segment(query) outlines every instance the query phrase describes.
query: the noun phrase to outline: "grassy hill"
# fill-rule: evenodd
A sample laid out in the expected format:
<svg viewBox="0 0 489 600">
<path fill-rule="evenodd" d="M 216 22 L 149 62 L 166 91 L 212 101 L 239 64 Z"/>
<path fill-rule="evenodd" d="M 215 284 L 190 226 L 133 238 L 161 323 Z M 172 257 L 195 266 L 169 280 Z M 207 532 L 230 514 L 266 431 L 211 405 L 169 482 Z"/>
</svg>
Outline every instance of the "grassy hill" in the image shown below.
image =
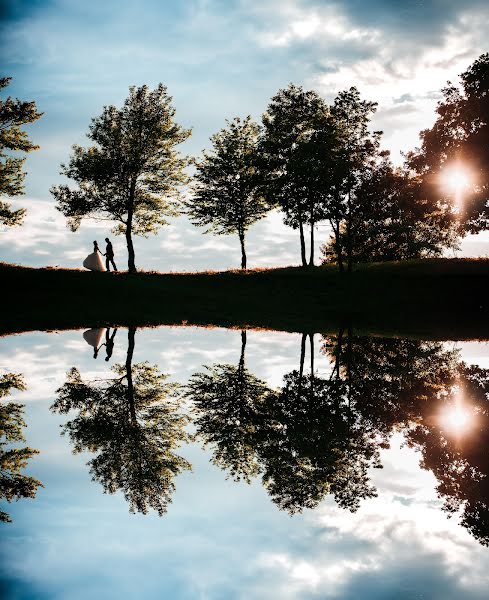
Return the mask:
<svg viewBox="0 0 489 600">
<path fill-rule="evenodd" d="M 263 270 L 191 273 L 140 273 L 133 275 L 126 273 L 109 274 L 67 269 L 34 269 L 0 263 L 3 304 L 0 320 L 0 333 L 113 325 L 136 325 L 183 324 L 260 327 L 280 330 L 326 332 L 335 331 L 341 324 L 350 325 L 359 332 L 443 339 L 489 339 L 489 259 L 434 259 L 428 260 L 362 265 L 350 274 L 341 274 L 332 266 L 308 268 L 293 267 Z"/>
</svg>

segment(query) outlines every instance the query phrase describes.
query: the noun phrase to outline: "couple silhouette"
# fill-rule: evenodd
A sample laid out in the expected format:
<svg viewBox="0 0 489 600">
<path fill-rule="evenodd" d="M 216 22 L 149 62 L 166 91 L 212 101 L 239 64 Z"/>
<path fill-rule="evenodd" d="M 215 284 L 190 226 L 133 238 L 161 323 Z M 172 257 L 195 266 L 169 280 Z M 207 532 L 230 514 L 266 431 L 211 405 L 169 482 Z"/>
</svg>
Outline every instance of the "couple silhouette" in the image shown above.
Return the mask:
<svg viewBox="0 0 489 600">
<path fill-rule="evenodd" d="M 88 344 L 94 348 L 93 358 L 96 359 L 101 348 L 105 345 L 106 353 L 105 361 L 109 361 L 112 355 L 114 348 L 114 339 L 118 328 L 113 328 L 112 335 L 110 332 L 110 327 L 108 328 L 95 328 L 87 330 L 83 333 L 83 337 Z M 105 333 L 105 342 L 101 343 Z"/>
<path fill-rule="evenodd" d="M 114 259 L 114 253 L 112 244 L 108 238 L 105 238 L 106 244 L 106 251 L 104 254 L 100 251 L 97 240 L 93 242 L 94 248 L 93 253 L 89 254 L 83 262 L 84 267 L 89 270 L 101 272 L 110 272 L 110 266 L 112 265 L 114 271 L 118 271 Z M 104 267 L 102 256 L 105 256 L 105 265 Z"/>
</svg>

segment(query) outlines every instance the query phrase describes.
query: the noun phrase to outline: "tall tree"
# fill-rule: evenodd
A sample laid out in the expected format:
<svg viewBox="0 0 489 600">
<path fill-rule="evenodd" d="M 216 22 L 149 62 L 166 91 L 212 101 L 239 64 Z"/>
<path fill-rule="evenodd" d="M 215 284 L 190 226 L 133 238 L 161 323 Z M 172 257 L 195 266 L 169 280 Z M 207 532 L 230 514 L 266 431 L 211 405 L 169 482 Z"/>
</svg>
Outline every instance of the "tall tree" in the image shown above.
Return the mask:
<svg viewBox="0 0 489 600">
<path fill-rule="evenodd" d="M 327 160 L 332 129 L 331 122 L 328 118 L 328 107 L 322 98 L 314 91 L 304 91 L 302 87 L 291 84 L 285 89 L 280 89 L 272 99 L 263 117 L 264 133 L 260 147 L 260 155 L 263 162 L 263 170 L 267 173 L 266 188 L 266 195 L 280 206 L 284 214 L 284 221 L 286 225 L 299 230 L 302 266 L 308 266 L 304 228 L 308 223 L 311 228 L 311 244 L 309 264 L 314 263 L 314 228 L 317 222 L 325 218 L 322 206 L 323 194 L 317 194 L 316 176 L 318 157 Z M 330 134 L 321 138 L 315 134 L 323 128 Z M 328 185 L 323 178 L 322 185 Z M 313 174 L 312 168 L 313 164 L 315 169 Z"/>
<path fill-rule="evenodd" d="M 176 147 L 190 136 L 190 130 L 186 130 L 176 123 L 172 98 L 168 95 L 166 86 L 160 84 L 151 92 L 147 86 L 129 88 L 129 95 L 121 109 L 107 105 L 100 116 L 93 119 L 87 137 L 96 144 L 88 148 L 75 145 L 68 165 L 62 165 L 62 173 L 79 184 L 77 190 L 65 185 L 51 187 L 51 192 L 57 201 L 57 207 L 68 219 L 68 224 L 73 231 L 77 230 L 83 218 L 105 219 L 116 222 L 115 233 L 124 234 L 127 242 L 129 272 L 136 272 L 133 234 L 143 236 L 157 232 L 161 226 L 167 224 L 166 217 L 176 214 L 179 187 L 187 181 L 184 169 L 188 161 L 179 154 Z"/>
<path fill-rule="evenodd" d="M 212 150 L 204 153 L 201 161 L 197 163 L 197 172 L 195 178 L 194 194 L 185 202 L 186 211 L 195 225 L 208 228 L 206 232 L 211 232 L 221 235 L 238 234 L 241 251 L 241 269 L 247 269 L 247 260 L 245 242 L 246 233 L 250 226 L 265 216 L 272 209 L 261 193 L 260 176 L 257 167 L 257 143 L 261 128 L 248 116 L 243 120 L 236 118 L 229 122 L 226 127 L 211 137 Z"/>
<path fill-rule="evenodd" d="M 378 104 L 361 99 L 359 91 L 354 87 L 338 93 L 330 112 L 344 135 L 341 151 L 337 155 L 334 177 L 332 196 L 328 216 L 333 232 L 338 263 L 340 270 L 344 269 L 342 257 L 346 254 L 348 272 L 352 270 L 354 241 L 356 232 L 354 226 L 354 214 L 356 194 L 361 182 L 361 177 L 365 170 L 376 160 L 381 132 L 370 132 L 369 127 L 371 117 L 375 111 Z"/>
<path fill-rule="evenodd" d="M 38 112 L 35 102 L 23 101 L 9 97 L 4 100 L 0 98 L 0 197 L 5 196 L 12 197 L 22 195 L 24 191 L 24 181 L 26 173 L 22 169 L 25 159 L 8 154 L 13 151 L 29 152 L 39 148 L 30 141 L 26 132 L 21 129 L 23 125 L 34 122 L 41 117 L 43 113 Z M 0 200 L 0 225 L 9 226 L 21 225 L 26 212 L 25 209 L 12 210 L 11 204 Z M 0 91 L 9 85 L 11 77 L 0 78 Z"/>
<path fill-rule="evenodd" d="M 76 452 L 87 450 L 97 455 L 88 462 L 93 479 L 101 483 L 105 492 L 112 494 L 121 489 L 132 513 L 136 511 L 146 514 L 151 507 L 160 515 L 165 513 L 175 487 L 174 479 L 180 472 L 192 468 L 188 461 L 174 452 L 176 448 L 189 439 L 184 427 L 189 420 L 178 411 L 180 407 L 174 384 L 166 383 L 166 375 L 159 373 L 157 367 L 144 363 L 132 364 L 135 342 L 135 328 L 129 328 L 127 357 L 124 365 L 115 365 L 112 369 L 115 377 L 104 381 L 83 381 L 77 369 L 73 368 L 69 371 L 66 383 L 57 390 L 58 398 L 50 409 L 61 414 L 77 410 L 77 415 L 63 426 L 63 431 L 68 434 Z"/>
<path fill-rule="evenodd" d="M 22 376 L 14 373 L 7 373 L 0 376 L 0 499 L 10 502 L 24 498 L 34 498 L 39 487 L 43 487 L 40 481 L 30 476 L 25 475 L 21 472 L 26 466 L 29 460 L 34 455 L 39 451 L 28 447 L 17 448 L 12 445 L 25 441 L 23 430 L 26 424 L 23 418 L 24 409 L 23 405 L 13 402 L 4 402 L 4 398 L 10 394 L 14 389 L 21 391 L 26 389 Z M 5 512 L 0 510 L 0 522 L 11 522 L 10 516 Z"/>
<path fill-rule="evenodd" d="M 463 200 L 458 207 L 458 219 L 462 232 L 476 233 L 489 228 L 489 53 L 484 53 L 460 76 L 460 86 L 449 83 L 442 91 L 442 97 L 436 108 L 437 117 L 433 126 L 420 132 L 421 146 L 407 155 L 407 163 L 423 180 L 428 195 L 442 203 L 448 203 L 453 207 L 457 201 L 457 193 L 463 191 Z M 452 169 L 467 173 L 466 180 L 461 182 L 463 190 L 455 190 L 446 185 L 446 178 Z"/>
</svg>

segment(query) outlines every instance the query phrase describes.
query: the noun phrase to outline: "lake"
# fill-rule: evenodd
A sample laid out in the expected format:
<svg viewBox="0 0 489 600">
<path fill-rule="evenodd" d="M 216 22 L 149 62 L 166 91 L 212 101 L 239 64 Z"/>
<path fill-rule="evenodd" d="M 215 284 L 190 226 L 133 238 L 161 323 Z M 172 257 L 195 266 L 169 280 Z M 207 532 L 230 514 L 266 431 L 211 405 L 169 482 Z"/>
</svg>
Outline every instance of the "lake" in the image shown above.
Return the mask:
<svg viewBox="0 0 489 600">
<path fill-rule="evenodd" d="M 37 449 L 17 475 L 39 481 L 17 479 L 36 496 L 0 505 L 10 522 L 0 523 L 0 589 L 5 599 L 24 600 L 105 598 L 240 599 L 486 599 L 489 576 L 489 345 L 486 341 L 456 342 L 357 336 L 346 327 L 327 335 L 196 327 L 159 327 L 34 332 L 0 338 L 0 374 L 3 392 L 0 434 L 14 423 L 26 439 L 4 447 Z"/>
</svg>

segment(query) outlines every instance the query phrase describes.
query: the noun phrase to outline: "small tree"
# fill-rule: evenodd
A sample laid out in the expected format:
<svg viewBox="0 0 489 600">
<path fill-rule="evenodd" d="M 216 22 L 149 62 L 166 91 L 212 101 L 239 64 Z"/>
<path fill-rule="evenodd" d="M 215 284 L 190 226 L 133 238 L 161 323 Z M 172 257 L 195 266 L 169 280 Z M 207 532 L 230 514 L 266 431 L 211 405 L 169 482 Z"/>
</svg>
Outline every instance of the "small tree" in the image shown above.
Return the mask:
<svg viewBox="0 0 489 600">
<path fill-rule="evenodd" d="M 176 201 L 179 187 L 187 181 L 184 169 L 188 162 L 186 158 L 180 156 L 175 147 L 189 137 L 192 131 L 183 129 L 174 121 L 175 111 L 164 84 L 159 84 L 153 92 L 147 86 L 131 87 L 129 95 L 121 109 L 111 106 L 105 107 L 101 116 L 93 119 L 87 135 L 96 145 L 86 148 L 75 145 L 68 166 L 62 165 L 62 173 L 78 184 L 78 189 L 71 189 L 66 185 L 51 187 L 51 192 L 57 201 L 57 207 L 68 219 L 68 224 L 73 231 L 77 230 L 83 218 L 117 221 L 114 232 L 125 235 L 127 244 L 129 272 L 136 272 L 133 234 L 143 236 L 157 232 L 161 226 L 167 224 L 165 217 L 177 214 Z"/>
<path fill-rule="evenodd" d="M 39 148 L 30 141 L 26 132 L 22 130 L 21 126 L 35 121 L 43 115 L 37 111 L 35 101 L 27 102 L 9 97 L 5 100 L 0 100 L 0 196 L 12 197 L 22 195 L 24 191 L 24 179 L 26 174 L 22 169 L 26 158 L 13 157 L 5 152 L 17 151 L 28 152 Z M 0 224 L 6 226 L 21 225 L 26 212 L 25 209 L 12 210 L 11 205 L 0 200 Z M 11 77 L 0 78 L 0 90 L 10 85 Z"/>
<path fill-rule="evenodd" d="M 203 158 L 197 165 L 197 173 L 195 179 L 194 195 L 185 202 L 186 211 L 194 225 L 209 228 L 205 233 L 212 232 L 218 235 L 238 234 L 241 250 L 241 269 L 247 269 L 245 241 L 246 233 L 250 226 L 265 216 L 272 208 L 260 193 L 260 179 L 257 167 L 257 142 L 261 127 L 248 116 L 243 120 L 236 118 L 211 138 L 213 146 L 211 152 L 204 152 Z"/>
</svg>

